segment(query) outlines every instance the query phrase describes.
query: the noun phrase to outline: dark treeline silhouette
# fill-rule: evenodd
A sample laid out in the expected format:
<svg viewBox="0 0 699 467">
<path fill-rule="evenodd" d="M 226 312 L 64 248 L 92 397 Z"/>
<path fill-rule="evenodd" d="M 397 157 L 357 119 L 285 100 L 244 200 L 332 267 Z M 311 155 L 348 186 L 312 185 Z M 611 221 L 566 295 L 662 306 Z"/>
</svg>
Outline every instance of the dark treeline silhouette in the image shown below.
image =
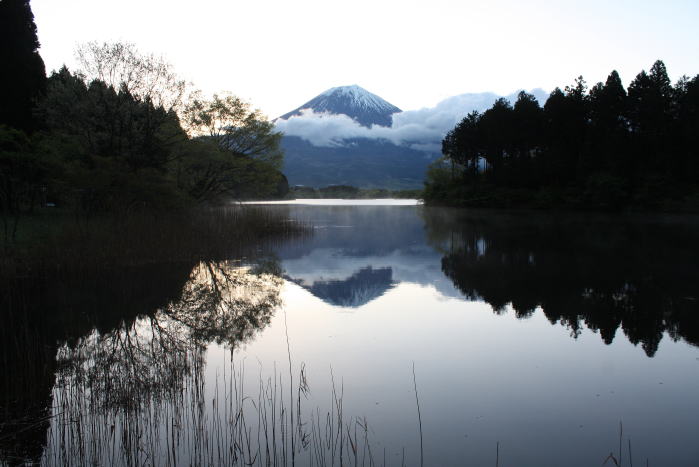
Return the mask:
<svg viewBox="0 0 699 467">
<path fill-rule="evenodd" d="M 2 0 L 0 4 L 0 64 L 3 70 L 0 74 L 0 125 L 4 124 L 28 132 L 33 131 L 36 127 L 36 122 L 32 114 L 32 108 L 43 93 L 45 86 L 45 69 L 43 61 L 38 52 L 39 44 L 34 18 L 28 0 Z"/>
<path fill-rule="evenodd" d="M 605 343 L 611 344 L 619 328 L 634 345 L 640 344 L 648 356 L 654 356 L 665 331 L 674 339 L 681 339 L 699 346 L 699 319 L 696 294 L 698 254 L 693 246 L 699 231 L 698 223 L 666 219 L 631 219 L 624 221 L 603 216 L 551 217 L 524 213 L 520 215 L 488 212 L 479 214 L 450 210 L 425 210 L 425 218 L 429 241 L 443 253 L 442 270 L 460 291 L 470 299 L 487 301 L 498 314 L 511 305 L 518 318 L 528 318 L 539 306 L 552 324 L 559 323 L 568 327 L 574 338 L 586 327 L 598 332 Z"/>
<path fill-rule="evenodd" d="M 698 190 L 699 162 L 699 75 L 691 79 L 683 76 L 673 87 L 663 61 L 657 61 L 648 72 L 642 70 L 625 90 L 618 72 L 613 71 L 604 83 L 600 82 L 589 89 L 581 76 L 563 90 L 555 88 L 542 109 L 533 95 L 521 92 L 513 106 L 503 97 L 484 113 L 472 112 L 447 134 L 442 143 L 444 159 L 430 170 L 424 196 L 428 202 L 479 206 L 562 206 L 611 209 L 626 207 L 659 208 L 695 207 Z"/>
</svg>

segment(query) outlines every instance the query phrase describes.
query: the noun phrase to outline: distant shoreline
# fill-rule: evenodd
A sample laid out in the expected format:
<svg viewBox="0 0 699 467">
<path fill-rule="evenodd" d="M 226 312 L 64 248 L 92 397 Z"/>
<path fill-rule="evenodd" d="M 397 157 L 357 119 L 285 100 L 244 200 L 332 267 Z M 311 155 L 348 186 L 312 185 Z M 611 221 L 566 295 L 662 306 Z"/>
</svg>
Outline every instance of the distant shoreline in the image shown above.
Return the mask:
<svg viewBox="0 0 699 467">
<path fill-rule="evenodd" d="M 306 205 L 331 206 L 415 206 L 424 204 L 420 199 L 379 198 L 375 199 L 355 199 L 333 198 L 300 198 L 292 200 L 266 201 L 245 201 L 240 204 L 249 205 Z"/>
</svg>

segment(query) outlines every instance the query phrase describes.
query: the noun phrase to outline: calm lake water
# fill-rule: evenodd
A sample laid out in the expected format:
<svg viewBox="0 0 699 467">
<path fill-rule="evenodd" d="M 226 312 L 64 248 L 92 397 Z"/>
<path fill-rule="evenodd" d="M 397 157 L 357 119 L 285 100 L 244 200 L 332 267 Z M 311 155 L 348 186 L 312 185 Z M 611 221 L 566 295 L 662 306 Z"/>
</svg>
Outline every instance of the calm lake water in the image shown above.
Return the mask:
<svg viewBox="0 0 699 467">
<path fill-rule="evenodd" d="M 473 211 L 422 207 L 413 201 L 337 202 L 323 200 L 267 205 L 297 221 L 313 226 L 311 235 L 262 247 L 255 257 L 144 267 L 82 279 L 80 283 L 43 284 L 28 295 L 40 303 L 26 309 L 53 309 L 52 318 L 29 324 L 15 317 L 14 327 L 37 338 L 26 362 L 8 366 L 33 384 L 13 388 L 6 377 L 3 389 L 16 403 L 3 414 L 18 434 L 0 441 L 6 464 L 29 458 L 47 465 L 95 463 L 106 465 L 231 464 L 246 465 L 421 465 L 435 466 L 490 465 L 513 466 L 600 466 L 611 453 L 625 465 L 699 466 L 699 220 L 694 217 Z M 29 360 L 45 362 L 37 370 Z M 28 416 L 18 423 L 20 410 Z"/>
</svg>

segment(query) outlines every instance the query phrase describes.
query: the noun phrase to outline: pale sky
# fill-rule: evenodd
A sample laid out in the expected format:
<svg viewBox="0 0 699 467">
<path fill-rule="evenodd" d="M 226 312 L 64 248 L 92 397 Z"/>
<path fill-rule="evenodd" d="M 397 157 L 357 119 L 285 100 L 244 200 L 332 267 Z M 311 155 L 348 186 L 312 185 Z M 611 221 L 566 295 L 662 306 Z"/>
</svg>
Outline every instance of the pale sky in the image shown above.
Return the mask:
<svg viewBox="0 0 699 467">
<path fill-rule="evenodd" d="M 244 0 L 31 0 L 42 47 L 40 51 L 49 72 L 65 64 L 73 68 L 76 44 L 92 40 L 134 42 L 141 51 L 164 56 L 181 76 L 205 92 L 229 91 L 246 99 L 272 119 L 300 105 L 330 87 L 357 84 L 405 110 L 431 107 L 444 98 L 464 93 L 490 91 L 504 95 L 520 89 L 564 87 L 582 74 L 590 84 L 603 80 L 613 68 L 618 70 L 626 84 L 642 69 L 648 69 L 657 58 L 664 59 L 673 81 L 685 74 L 693 76 L 699 73 L 699 0 L 594 0 L 590 1 L 550 0 L 451 1 L 447 0 Z"/>
</svg>

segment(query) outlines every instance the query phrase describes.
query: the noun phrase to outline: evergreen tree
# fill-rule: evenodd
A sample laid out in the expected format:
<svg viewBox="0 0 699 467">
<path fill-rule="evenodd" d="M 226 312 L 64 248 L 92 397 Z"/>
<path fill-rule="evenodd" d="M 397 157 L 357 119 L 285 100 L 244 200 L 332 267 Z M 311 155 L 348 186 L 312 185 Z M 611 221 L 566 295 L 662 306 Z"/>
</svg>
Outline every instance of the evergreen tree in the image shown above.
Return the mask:
<svg viewBox="0 0 699 467">
<path fill-rule="evenodd" d="M 0 61 L 3 71 L 0 75 L 0 124 L 5 124 L 29 132 L 37 127 L 32 111 L 38 97 L 42 94 L 46 80 L 44 63 L 38 52 L 39 45 L 34 17 L 29 4 L 29 0 L 0 0 Z"/>
<path fill-rule="evenodd" d="M 590 137 L 590 149 L 589 156 L 593 172 L 604 171 L 621 175 L 628 173 L 629 160 L 628 141 L 627 94 L 624 88 L 619 75 L 616 71 L 612 71 L 605 83 L 599 83 L 590 91 L 590 118 L 591 122 Z"/>
<path fill-rule="evenodd" d="M 569 158 L 569 149 L 570 143 L 569 130 L 566 117 L 567 113 L 567 101 L 566 96 L 560 88 L 555 88 L 551 93 L 544 106 L 544 123 L 545 127 L 544 132 L 546 150 L 544 154 L 544 169 L 542 176 L 551 183 L 558 186 L 562 186 L 569 177 L 570 173 L 570 165 L 567 161 Z"/>
<path fill-rule="evenodd" d="M 637 169 L 655 176 L 661 176 L 669 169 L 670 147 L 669 129 L 672 123 L 673 91 L 665 66 L 662 61 L 656 61 L 649 74 L 642 70 L 628 87 L 630 124 L 633 134 L 634 151 L 638 154 Z"/>
<path fill-rule="evenodd" d="M 514 168 L 520 176 L 516 177 L 523 186 L 533 186 L 536 182 L 536 174 L 533 169 L 533 159 L 537 157 L 542 145 L 543 111 L 538 102 L 534 96 L 523 91 L 519 94 L 514 106 L 514 112 L 513 145 L 515 152 Z"/>
<path fill-rule="evenodd" d="M 462 166 L 466 175 L 474 176 L 478 174 L 478 167 L 479 159 L 482 155 L 482 140 L 479 130 L 479 123 L 482 116 L 476 111 L 472 111 L 452 130 L 448 132 L 442 143 L 442 151 L 445 157 L 455 164 Z"/>
<path fill-rule="evenodd" d="M 489 173 L 489 178 L 500 181 L 507 177 L 506 171 L 513 153 L 513 138 L 514 128 L 513 108 L 507 99 L 503 98 L 499 98 L 483 115 L 480 122 L 484 144 L 484 157 L 488 163 Z"/>
<path fill-rule="evenodd" d="M 681 181 L 697 183 L 699 179 L 699 131 L 696 131 L 699 127 L 699 74 L 691 79 L 684 77 L 680 80 L 674 90 L 676 108 L 675 112 L 676 130 L 672 137 L 674 145 L 673 153 L 674 157 L 673 175 Z"/>
<path fill-rule="evenodd" d="M 542 109 L 531 95 L 521 92 L 513 107 L 504 99 L 498 99 L 493 106 L 482 114 L 471 114 L 445 136 L 442 148 L 445 160 L 451 162 L 451 173 L 445 170 L 449 165 L 436 165 L 428 172 L 425 193 L 426 201 L 437 200 L 475 206 L 510 206 L 515 205 L 548 207 L 560 205 L 575 207 L 618 209 L 625 206 L 678 209 L 696 209 L 699 169 L 699 78 L 682 77 L 673 88 L 663 61 L 656 61 L 648 72 L 639 73 L 626 91 L 617 71 L 612 71 L 605 82 L 599 82 L 589 91 L 581 76 L 563 90 L 555 88 Z M 486 161 L 485 171 L 471 170 L 477 161 Z"/>
</svg>

